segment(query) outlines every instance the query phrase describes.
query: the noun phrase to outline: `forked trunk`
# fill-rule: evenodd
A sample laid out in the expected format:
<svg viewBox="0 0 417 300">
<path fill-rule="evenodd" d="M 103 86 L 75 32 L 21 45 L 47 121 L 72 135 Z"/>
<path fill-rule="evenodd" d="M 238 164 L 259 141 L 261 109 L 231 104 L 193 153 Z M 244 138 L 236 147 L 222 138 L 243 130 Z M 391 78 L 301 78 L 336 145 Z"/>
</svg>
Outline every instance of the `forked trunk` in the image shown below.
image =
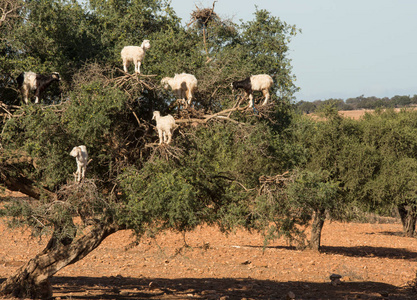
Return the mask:
<svg viewBox="0 0 417 300">
<path fill-rule="evenodd" d="M 398 207 L 398 211 L 401 218 L 402 223 L 405 236 L 409 237 L 413 237 L 415 232 L 416 226 L 417 216 L 417 212 L 415 207 L 411 205 L 403 204 L 399 204 Z"/>
<path fill-rule="evenodd" d="M 11 296 L 21 298 L 34 298 L 47 299 L 52 297 L 52 288 L 49 279 L 57 272 L 63 268 L 80 260 L 100 245 L 103 240 L 120 229 L 119 225 L 113 224 L 101 224 L 96 226 L 88 233 L 70 244 L 62 243 L 58 244 L 49 242 L 47 247 L 43 251 L 17 270 L 17 272 L 0 285 L 0 295 L 7 296 Z"/>
<path fill-rule="evenodd" d="M 311 233 L 311 237 L 309 243 L 309 247 L 310 249 L 319 251 L 320 250 L 321 242 L 321 234 L 325 219 L 325 209 L 319 209 L 315 211 L 312 226 Z"/>
</svg>

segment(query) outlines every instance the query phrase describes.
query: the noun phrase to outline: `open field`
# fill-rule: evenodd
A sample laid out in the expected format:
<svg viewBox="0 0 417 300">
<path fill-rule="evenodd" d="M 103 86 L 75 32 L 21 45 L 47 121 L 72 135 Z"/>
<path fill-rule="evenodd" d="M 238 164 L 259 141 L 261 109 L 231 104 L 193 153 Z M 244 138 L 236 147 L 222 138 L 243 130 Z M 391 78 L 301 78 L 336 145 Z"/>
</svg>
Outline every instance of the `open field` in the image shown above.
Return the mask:
<svg viewBox="0 0 417 300">
<path fill-rule="evenodd" d="M 368 113 L 372 113 L 373 111 L 374 110 L 363 109 L 361 110 L 353 110 L 339 111 L 339 114 L 343 115 L 344 117 L 348 117 L 354 119 L 359 119 L 368 112 Z M 413 107 L 405 108 L 408 109 L 413 110 L 417 108 L 414 105 Z M 394 110 L 398 112 L 399 110 L 400 112 L 401 108 L 395 108 Z"/>
<path fill-rule="evenodd" d="M 346 111 L 339 111 L 339 114 L 343 115 L 344 117 L 348 117 L 354 119 L 360 119 L 366 112 L 370 113 L 374 110 L 348 110 Z"/>
<path fill-rule="evenodd" d="M 201 227 L 185 235 L 189 247 L 184 247 L 182 236 L 171 232 L 160 235 L 155 239 L 145 238 L 137 245 L 130 244 L 134 241 L 130 231 L 119 232 L 106 239 L 101 246 L 81 261 L 60 271 L 52 280 L 55 299 L 244 299 L 285 299 L 289 292 L 295 293 L 296 299 L 417 299 L 409 285 L 415 278 L 417 267 L 417 239 L 402 237 L 402 227 L 399 223 L 383 224 L 370 224 L 326 222 L 323 231 L 322 252 L 300 251 L 289 247 L 285 241 L 280 239 L 263 248 L 263 239 L 261 235 L 238 230 L 226 237 L 215 227 Z M 0 281 L 4 280 L 29 259 L 42 250 L 47 240 L 30 238 L 30 231 L 9 230 L 0 222 Z M 330 284 L 329 276 L 334 273 L 342 275 L 342 284 L 335 286 Z"/>
</svg>

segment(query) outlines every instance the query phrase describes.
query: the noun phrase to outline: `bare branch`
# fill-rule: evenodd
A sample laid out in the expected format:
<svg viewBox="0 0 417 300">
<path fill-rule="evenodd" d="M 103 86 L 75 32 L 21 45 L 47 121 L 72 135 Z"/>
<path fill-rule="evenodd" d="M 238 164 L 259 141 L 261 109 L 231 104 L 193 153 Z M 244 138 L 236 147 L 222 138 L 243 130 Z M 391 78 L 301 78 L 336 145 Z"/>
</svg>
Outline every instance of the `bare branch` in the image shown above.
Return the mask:
<svg viewBox="0 0 417 300">
<path fill-rule="evenodd" d="M 18 18 L 19 16 L 20 15 L 16 12 L 22 7 L 16 0 L 3 0 L 0 7 L 0 27 L 9 19 L 14 18 Z"/>
<path fill-rule="evenodd" d="M 226 109 L 217 113 L 209 115 L 203 115 L 203 119 L 202 117 L 201 119 L 197 118 L 177 119 L 175 122 L 179 124 L 184 123 L 195 123 L 204 124 L 211 120 L 216 118 L 219 119 L 227 120 L 232 122 L 240 124 L 245 124 L 229 118 L 230 114 L 231 113 L 235 111 L 243 111 L 245 110 L 249 107 L 247 106 L 244 107 L 235 107 L 228 109 Z"/>
</svg>

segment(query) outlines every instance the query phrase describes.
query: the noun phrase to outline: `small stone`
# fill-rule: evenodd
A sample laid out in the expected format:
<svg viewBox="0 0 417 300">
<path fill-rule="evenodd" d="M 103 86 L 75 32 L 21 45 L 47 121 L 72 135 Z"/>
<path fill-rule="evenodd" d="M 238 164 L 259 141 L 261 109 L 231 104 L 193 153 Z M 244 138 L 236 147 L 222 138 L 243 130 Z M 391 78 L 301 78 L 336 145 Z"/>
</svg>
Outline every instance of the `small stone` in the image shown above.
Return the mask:
<svg viewBox="0 0 417 300">
<path fill-rule="evenodd" d="M 286 296 L 286 299 L 289 300 L 295 299 L 295 294 L 291 291 L 289 291 Z"/>
<path fill-rule="evenodd" d="M 249 260 L 247 260 L 241 263 L 243 265 L 247 265 L 251 264 L 251 261 Z"/>
<path fill-rule="evenodd" d="M 329 278 L 330 278 L 331 282 L 331 283 L 333 286 L 337 286 L 337 285 L 341 284 L 340 278 L 341 280 L 342 276 L 338 274 L 331 274 Z"/>
<path fill-rule="evenodd" d="M 380 294 L 382 297 L 388 297 L 389 295 L 390 294 L 386 291 L 381 291 Z"/>
<path fill-rule="evenodd" d="M 331 274 L 329 278 L 331 279 L 329 280 L 333 280 L 342 278 L 342 276 L 338 274 Z"/>
</svg>

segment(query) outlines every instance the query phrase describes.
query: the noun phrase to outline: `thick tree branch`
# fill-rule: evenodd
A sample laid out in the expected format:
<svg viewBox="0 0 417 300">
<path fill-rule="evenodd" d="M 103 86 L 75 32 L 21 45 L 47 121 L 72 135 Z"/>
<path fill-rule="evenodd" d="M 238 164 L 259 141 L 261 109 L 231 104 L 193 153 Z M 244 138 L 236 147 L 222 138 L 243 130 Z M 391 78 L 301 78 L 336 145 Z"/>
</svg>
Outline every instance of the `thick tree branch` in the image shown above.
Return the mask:
<svg viewBox="0 0 417 300">
<path fill-rule="evenodd" d="M 36 162 L 34 159 L 23 152 L 19 151 L 15 153 L 17 157 L 12 157 L 3 161 L 0 170 L 0 184 L 2 184 L 8 189 L 12 191 L 17 191 L 35 199 L 40 199 L 41 195 L 46 195 L 53 199 L 58 198 L 56 194 L 43 187 L 36 186 L 35 182 L 26 177 L 18 172 L 16 172 L 20 167 L 14 164 L 28 164 L 36 168 Z"/>
</svg>

